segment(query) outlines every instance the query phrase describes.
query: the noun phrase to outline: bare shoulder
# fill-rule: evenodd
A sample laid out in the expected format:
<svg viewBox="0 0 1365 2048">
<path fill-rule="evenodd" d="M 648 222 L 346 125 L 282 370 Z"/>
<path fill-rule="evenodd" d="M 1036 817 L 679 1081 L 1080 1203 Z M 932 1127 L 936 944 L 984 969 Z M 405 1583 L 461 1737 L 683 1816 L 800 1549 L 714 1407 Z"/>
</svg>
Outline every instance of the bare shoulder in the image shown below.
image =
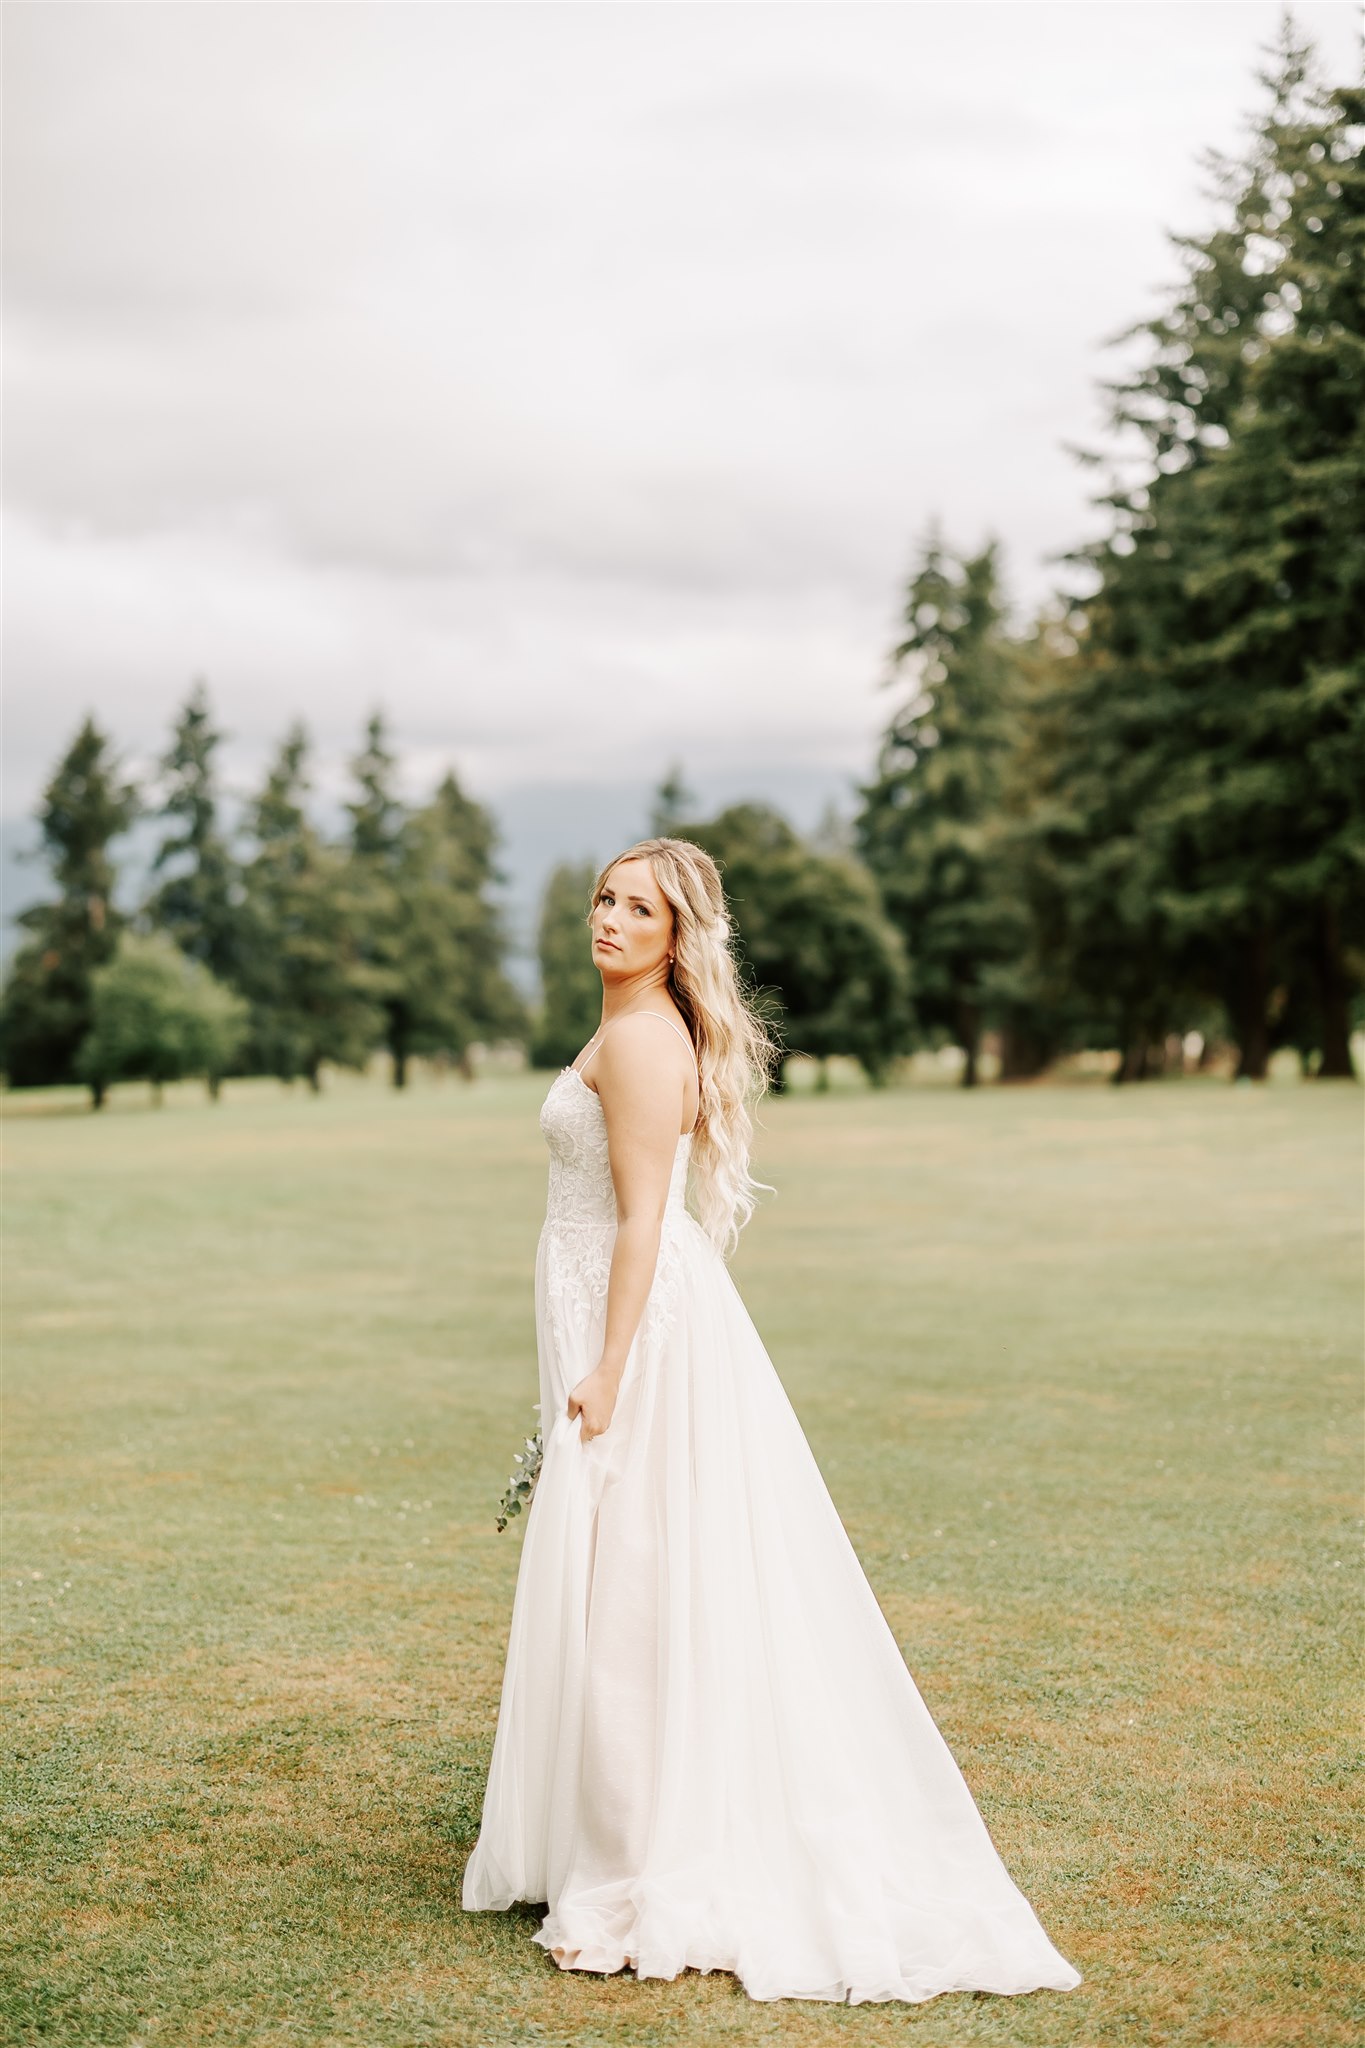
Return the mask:
<svg viewBox="0 0 1365 2048">
<path fill-rule="evenodd" d="M 664 1076 L 686 1077 L 693 1063 L 689 1036 L 681 1017 L 667 1018 L 663 1012 L 635 1012 L 615 1021 L 604 1035 L 598 1061 L 600 1076 L 611 1088 L 631 1092 L 638 1088 L 655 1088 Z"/>
</svg>

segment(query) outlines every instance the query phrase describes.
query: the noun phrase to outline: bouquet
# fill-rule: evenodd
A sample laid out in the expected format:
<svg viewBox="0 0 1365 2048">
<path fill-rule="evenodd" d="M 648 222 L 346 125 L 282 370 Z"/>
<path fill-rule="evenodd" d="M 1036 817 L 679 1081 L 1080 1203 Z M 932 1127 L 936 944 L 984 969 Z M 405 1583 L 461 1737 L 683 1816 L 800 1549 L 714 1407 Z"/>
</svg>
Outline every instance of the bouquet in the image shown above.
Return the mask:
<svg viewBox="0 0 1365 2048">
<path fill-rule="evenodd" d="M 529 1507 L 540 1468 L 543 1448 L 541 1425 L 538 1421 L 533 1436 L 524 1439 L 524 1450 L 513 1458 L 515 1467 L 502 1500 L 496 1526 L 499 1533 L 505 1530 L 510 1519 L 520 1514 L 524 1507 Z M 539 1414 L 539 1403 L 534 1408 Z"/>
</svg>

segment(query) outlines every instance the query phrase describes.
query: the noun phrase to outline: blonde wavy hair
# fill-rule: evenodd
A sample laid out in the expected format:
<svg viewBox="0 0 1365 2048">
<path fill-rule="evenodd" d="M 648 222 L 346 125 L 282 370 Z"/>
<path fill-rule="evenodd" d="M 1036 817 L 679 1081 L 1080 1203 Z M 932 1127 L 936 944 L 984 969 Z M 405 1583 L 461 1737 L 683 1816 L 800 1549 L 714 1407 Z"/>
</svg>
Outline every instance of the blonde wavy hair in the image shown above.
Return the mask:
<svg viewBox="0 0 1365 2048">
<path fill-rule="evenodd" d="M 674 915 L 674 950 L 667 987 L 690 1030 L 700 1073 L 700 1106 L 691 1146 L 694 1198 L 698 1223 L 724 1257 L 729 1257 L 754 1209 L 756 1192 L 774 1192 L 749 1173 L 754 1110 L 766 1089 L 777 1047 L 740 986 L 733 946 L 734 932 L 716 862 L 704 849 L 687 840 L 663 836 L 637 841 L 604 865 L 593 882 L 589 917 L 613 868 L 626 860 L 645 859 Z"/>
</svg>

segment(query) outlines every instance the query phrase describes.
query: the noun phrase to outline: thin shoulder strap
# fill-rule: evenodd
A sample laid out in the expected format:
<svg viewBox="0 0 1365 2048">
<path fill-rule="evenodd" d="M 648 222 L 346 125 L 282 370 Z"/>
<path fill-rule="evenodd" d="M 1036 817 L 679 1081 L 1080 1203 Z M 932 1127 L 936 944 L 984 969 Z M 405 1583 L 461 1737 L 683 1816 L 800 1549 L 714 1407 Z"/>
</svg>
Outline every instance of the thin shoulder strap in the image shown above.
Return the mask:
<svg viewBox="0 0 1365 2048">
<path fill-rule="evenodd" d="M 628 1014 L 634 1016 L 652 1016 L 663 1022 L 676 1031 L 686 1043 L 695 1060 L 695 1049 L 689 1036 L 675 1021 L 662 1013 L 649 1011 L 630 1012 Z M 602 1040 L 598 1043 L 578 1071 L 582 1073 L 600 1048 Z M 617 1022 L 626 1021 L 623 1019 L 618 1019 Z"/>
</svg>

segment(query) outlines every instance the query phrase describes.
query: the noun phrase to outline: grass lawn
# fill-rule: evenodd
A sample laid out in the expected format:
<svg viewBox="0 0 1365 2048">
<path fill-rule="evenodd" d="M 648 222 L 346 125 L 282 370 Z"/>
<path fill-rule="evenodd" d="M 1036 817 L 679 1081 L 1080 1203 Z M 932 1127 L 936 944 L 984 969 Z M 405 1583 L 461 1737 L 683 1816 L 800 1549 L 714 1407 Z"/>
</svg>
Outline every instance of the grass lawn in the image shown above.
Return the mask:
<svg viewBox="0 0 1365 2048">
<path fill-rule="evenodd" d="M 563 1975 L 529 1939 L 537 1914 L 464 1915 L 459 1876 L 477 1827 L 521 1535 L 494 1533 L 496 1504 L 536 1396 L 531 1281 L 546 1167 L 536 1116 L 544 1077 L 418 1083 L 406 1096 L 340 1078 L 318 1102 L 262 1084 L 170 1091 L 159 1113 L 129 1088 L 98 1118 L 58 1097 L 7 1101 L 6 1775 L 3 2039 L 68 2044 L 393 2044 L 828 2042 L 966 2044 L 1358 2044 L 1365 2023 L 1352 1928 L 1360 1899 L 1352 1685 L 1359 1634 L 1362 1091 L 1351 1086 L 1205 1083 L 795 1094 L 766 1106 L 757 1170 L 774 1184 L 733 1266 L 897 1637 L 1015 1876 L 1086 1981 L 1078 1992 L 856 2008 L 749 2001 L 728 1975 L 660 1983 Z"/>
</svg>

